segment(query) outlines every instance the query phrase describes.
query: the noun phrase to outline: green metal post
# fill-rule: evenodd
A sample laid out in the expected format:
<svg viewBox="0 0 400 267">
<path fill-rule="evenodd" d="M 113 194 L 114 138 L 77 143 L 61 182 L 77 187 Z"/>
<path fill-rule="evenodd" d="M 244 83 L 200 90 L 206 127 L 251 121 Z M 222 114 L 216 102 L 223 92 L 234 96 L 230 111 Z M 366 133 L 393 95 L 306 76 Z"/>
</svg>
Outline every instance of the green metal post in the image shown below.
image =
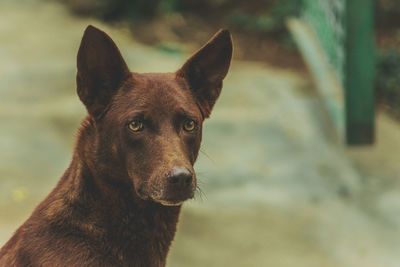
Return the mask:
<svg viewBox="0 0 400 267">
<path fill-rule="evenodd" d="M 374 31 L 374 0 L 347 0 L 346 9 L 346 51 L 345 74 L 346 130 L 346 137 L 348 145 L 353 145 L 370 144 L 374 142 L 375 131 L 374 92 L 375 66 Z"/>
</svg>

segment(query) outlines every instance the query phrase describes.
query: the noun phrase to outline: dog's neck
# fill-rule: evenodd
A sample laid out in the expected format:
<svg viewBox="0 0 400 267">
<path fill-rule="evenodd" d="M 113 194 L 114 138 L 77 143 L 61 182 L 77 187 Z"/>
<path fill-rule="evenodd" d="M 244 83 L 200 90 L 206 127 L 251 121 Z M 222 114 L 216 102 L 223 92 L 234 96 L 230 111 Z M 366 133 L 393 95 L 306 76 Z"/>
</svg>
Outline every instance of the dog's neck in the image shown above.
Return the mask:
<svg viewBox="0 0 400 267">
<path fill-rule="evenodd" d="M 87 139 L 92 137 L 89 123 L 84 121 L 78 140 L 73 159 L 70 166 L 57 186 L 50 202 L 57 203 L 61 198 L 64 202 L 65 211 L 55 211 L 55 206 L 49 205 L 52 211 L 46 210 L 48 214 L 61 216 L 60 220 L 73 220 L 72 224 L 79 229 L 99 240 L 106 240 L 105 244 L 117 258 L 124 259 L 128 257 L 135 257 L 135 262 L 143 260 L 143 266 L 164 266 L 170 244 L 174 236 L 181 206 L 167 207 L 157 203 L 140 199 L 133 189 L 132 183 L 125 183 L 118 181 L 113 181 L 114 173 L 108 173 L 98 166 L 90 158 L 84 158 L 87 150 L 94 148 L 88 146 L 78 147 L 83 143 L 90 144 Z M 81 142 L 82 138 L 86 138 L 85 142 Z"/>
</svg>

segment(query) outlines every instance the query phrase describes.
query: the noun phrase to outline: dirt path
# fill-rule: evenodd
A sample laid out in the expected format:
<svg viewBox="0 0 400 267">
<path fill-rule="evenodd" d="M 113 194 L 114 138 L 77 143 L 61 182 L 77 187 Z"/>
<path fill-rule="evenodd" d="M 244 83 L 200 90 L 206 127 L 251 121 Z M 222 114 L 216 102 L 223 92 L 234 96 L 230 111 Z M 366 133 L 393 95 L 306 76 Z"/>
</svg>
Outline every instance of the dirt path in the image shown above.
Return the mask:
<svg viewBox="0 0 400 267">
<path fill-rule="evenodd" d="M 196 167 L 200 177 L 205 196 L 185 205 L 177 237 L 168 262 L 171 267 L 195 266 L 352 267 L 399 266 L 400 237 L 397 219 L 391 213 L 400 214 L 398 189 L 392 187 L 388 196 L 377 189 L 374 198 L 368 198 L 365 181 L 383 174 L 370 166 L 368 162 L 380 160 L 362 151 L 350 151 L 351 159 L 346 151 L 329 140 L 321 129 L 320 122 L 324 118 L 315 97 L 306 93 L 310 86 L 304 78 L 294 73 L 258 64 L 235 61 L 218 104 L 211 119 L 206 123 L 202 154 Z M 4 242 L 55 184 L 68 164 L 71 154 L 74 132 L 84 114 L 84 110 L 75 94 L 75 56 L 83 30 L 87 24 L 92 23 L 109 31 L 121 49 L 133 71 L 169 71 L 178 68 L 187 55 L 171 54 L 141 45 L 132 40 L 124 28 L 118 30 L 110 28 L 96 21 L 71 17 L 63 7 L 51 2 L 19 1 L 3 0 L 0 5 L 0 123 L 0 244 Z M 385 182 L 398 178 L 393 168 Z"/>
</svg>

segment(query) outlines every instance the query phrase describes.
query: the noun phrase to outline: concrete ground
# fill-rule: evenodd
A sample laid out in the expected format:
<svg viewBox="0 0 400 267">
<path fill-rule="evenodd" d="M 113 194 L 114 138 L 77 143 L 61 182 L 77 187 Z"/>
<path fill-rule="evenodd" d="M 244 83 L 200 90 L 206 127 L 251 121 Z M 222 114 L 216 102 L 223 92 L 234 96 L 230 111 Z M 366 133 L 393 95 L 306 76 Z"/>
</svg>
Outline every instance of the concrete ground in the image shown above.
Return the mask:
<svg viewBox="0 0 400 267">
<path fill-rule="evenodd" d="M 222 266 L 289 267 L 398 267 L 400 260 L 400 209 L 399 163 L 400 125 L 383 113 L 378 115 L 378 144 L 372 148 L 344 149 L 328 137 L 324 114 L 317 99 L 310 91 L 311 86 L 303 75 L 261 64 L 234 61 L 219 101 L 204 130 L 202 152 L 196 167 L 204 195 L 184 205 L 183 212 L 168 263 L 172 267 Z M 170 71 L 178 68 L 188 56 L 184 53 L 171 53 L 139 44 L 132 39 L 125 28 L 110 28 L 95 20 L 72 17 L 63 7 L 53 2 L 19 1 L 3 0 L 0 5 L 0 213 L 0 244 L 4 243 L 54 185 L 68 164 L 71 157 L 74 133 L 85 113 L 75 93 L 75 57 L 82 33 L 87 24 L 91 23 L 109 32 L 120 47 L 131 69 L 135 71 Z"/>
</svg>

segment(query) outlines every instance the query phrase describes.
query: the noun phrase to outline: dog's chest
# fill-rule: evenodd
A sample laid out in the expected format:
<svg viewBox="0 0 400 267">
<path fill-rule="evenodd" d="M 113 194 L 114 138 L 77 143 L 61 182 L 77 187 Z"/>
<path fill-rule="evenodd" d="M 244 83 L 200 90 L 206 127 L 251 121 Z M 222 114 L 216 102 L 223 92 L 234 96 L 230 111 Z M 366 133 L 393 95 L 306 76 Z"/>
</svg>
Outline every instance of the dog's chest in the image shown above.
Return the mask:
<svg viewBox="0 0 400 267">
<path fill-rule="evenodd" d="M 169 247 L 176 231 L 176 224 L 177 218 L 171 214 L 156 213 L 150 214 L 143 214 L 136 211 L 131 211 L 122 217 L 120 223 L 112 227 L 112 231 L 108 233 L 108 241 L 111 254 L 124 266 L 129 266 L 133 262 L 139 266 L 144 266 L 153 267 L 164 266 Z"/>
</svg>

